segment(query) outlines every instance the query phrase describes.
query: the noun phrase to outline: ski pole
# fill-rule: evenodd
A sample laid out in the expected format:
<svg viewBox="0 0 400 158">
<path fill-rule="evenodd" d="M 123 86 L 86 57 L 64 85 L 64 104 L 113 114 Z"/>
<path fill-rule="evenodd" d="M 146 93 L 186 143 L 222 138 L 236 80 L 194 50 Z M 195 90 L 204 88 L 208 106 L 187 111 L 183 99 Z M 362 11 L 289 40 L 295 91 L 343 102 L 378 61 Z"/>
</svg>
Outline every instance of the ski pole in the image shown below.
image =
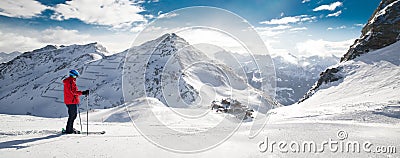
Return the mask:
<svg viewBox="0 0 400 158">
<path fill-rule="evenodd" d="M 88 122 L 89 118 L 88 120 L 89 113 L 89 109 L 88 107 L 89 99 L 88 101 L 89 97 L 89 95 L 88 93 L 86 97 L 87 105 L 87 136 L 89 133 L 88 126 Z"/>
<path fill-rule="evenodd" d="M 79 115 L 80 126 L 81 132 L 82 130 L 82 124 L 81 119 L 80 112 L 78 104 L 77 103 L 78 116 Z"/>
</svg>

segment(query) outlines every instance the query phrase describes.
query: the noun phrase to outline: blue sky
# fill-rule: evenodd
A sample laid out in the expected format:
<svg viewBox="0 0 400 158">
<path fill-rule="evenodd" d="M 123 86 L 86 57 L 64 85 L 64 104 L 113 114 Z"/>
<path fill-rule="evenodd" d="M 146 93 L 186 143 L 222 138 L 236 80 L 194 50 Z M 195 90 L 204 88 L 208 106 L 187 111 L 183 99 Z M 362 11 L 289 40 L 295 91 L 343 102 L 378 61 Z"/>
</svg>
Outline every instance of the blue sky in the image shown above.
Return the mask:
<svg viewBox="0 0 400 158">
<path fill-rule="evenodd" d="M 121 0 L 117 1 L 111 0 L 73 0 L 66 2 L 62 0 L 1 0 L 0 5 L 0 52 L 26 51 L 41 47 L 47 44 L 67 45 L 76 43 L 83 44 L 96 41 L 104 45 L 112 52 L 118 52 L 128 48 L 138 33 L 150 23 L 160 17 L 176 9 L 193 6 L 209 6 L 221 8 L 234 13 L 248 21 L 260 35 L 272 54 L 286 54 L 290 53 L 299 56 L 319 55 L 323 56 L 344 54 L 351 43 L 360 35 L 360 31 L 380 2 L 379 0 L 370 0 L 363 2 L 356 0 L 229 0 L 195 0 L 191 1 L 169 0 L 143 0 L 139 1 Z M 192 14 L 193 19 L 203 15 Z"/>
</svg>

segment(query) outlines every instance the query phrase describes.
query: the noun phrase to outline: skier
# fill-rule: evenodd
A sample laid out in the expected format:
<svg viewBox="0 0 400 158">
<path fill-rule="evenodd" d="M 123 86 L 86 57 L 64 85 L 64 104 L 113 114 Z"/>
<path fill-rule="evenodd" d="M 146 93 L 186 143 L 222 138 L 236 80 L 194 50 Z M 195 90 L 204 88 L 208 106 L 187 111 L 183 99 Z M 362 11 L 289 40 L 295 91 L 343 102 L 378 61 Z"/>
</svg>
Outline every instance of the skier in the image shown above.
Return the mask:
<svg viewBox="0 0 400 158">
<path fill-rule="evenodd" d="M 80 101 L 79 96 L 82 95 L 87 95 L 89 94 L 89 90 L 82 91 L 78 91 L 78 89 L 76 85 L 76 78 L 79 77 L 79 72 L 76 70 L 70 70 L 69 75 L 69 77 L 63 80 L 64 88 L 64 102 L 66 105 L 68 109 L 68 115 L 69 115 L 66 127 L 66 131 L 65 132 L 66 134 L 70 134 L 74 133 L 76 134 L 81 132 L 79 131 L 74 129 L 73 126 L 74 120 L 76 119 L 77 115 L 77 109 L 79 105 Z"/>
</svg>

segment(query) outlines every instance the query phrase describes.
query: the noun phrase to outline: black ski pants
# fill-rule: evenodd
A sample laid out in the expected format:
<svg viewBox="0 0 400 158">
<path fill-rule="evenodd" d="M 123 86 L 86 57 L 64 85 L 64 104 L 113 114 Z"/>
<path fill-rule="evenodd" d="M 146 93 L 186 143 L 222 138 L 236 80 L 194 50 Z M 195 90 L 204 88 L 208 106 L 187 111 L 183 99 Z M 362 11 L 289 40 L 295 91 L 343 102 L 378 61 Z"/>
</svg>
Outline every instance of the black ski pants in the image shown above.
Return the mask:
<svg viewBox="0 0 400 158">
<path fill-rule="evenodd" d="M 78 104 L 68 104 L 66 105 L 68 109 L 68 115 L 69 115 L 66 127 L 66 133 L 73 133 L 73 126 L 74 120 L 75 120 L 77 116 L 77 112 Z"/>
</svg>

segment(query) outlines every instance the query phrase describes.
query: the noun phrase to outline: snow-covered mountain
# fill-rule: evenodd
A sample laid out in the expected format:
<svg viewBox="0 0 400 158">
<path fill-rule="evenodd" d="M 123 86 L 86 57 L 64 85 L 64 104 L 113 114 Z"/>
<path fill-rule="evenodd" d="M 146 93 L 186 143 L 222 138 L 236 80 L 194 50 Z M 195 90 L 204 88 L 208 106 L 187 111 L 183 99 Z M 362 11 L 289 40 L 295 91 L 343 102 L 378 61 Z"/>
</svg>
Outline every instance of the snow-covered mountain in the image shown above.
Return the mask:
<svg viewBox="0 0 400 158">
<path fill-rule="evenodd" d="M 328 67 L 338 63 L 339 58 L 335 56 L 325 57 L 318 56 L 302 57 L 297 57 L 290 54 L 290 60 L 287 59 L 287 57 L 279 56 L 273 56 L 272 61 L 274 62 L 277 80 L 276 85 L 276 98 L 278 102 L 284 105 L 290 105 L 296 102 L 304 96 L 304 95 L 312 86 L 319 77 L 319 73 L 324 70 Z M 245 71 L 249 83 L 255 88 L 259 88 L 259 84 L 253 79 L 259 77 L 259 73 L 254 71 L 255 65 L 251 57 L 244 55 L 224 51 L 220 51 L 215 54 L 215 59 L 219 60 L 223 62 L 231 67 L 235 68 L 235 72 L 239 73 Z M 242 64 L 240 65 L 234 61 L 225 59 L 230 59 L 231 54 L 235 54 L 236 59 Z M 259 59 L 267 58 L 269 56 L 263 55 L 255 55 L 254 58 Z"/>
<path fill-rule="evenodd" d="M 368 34 L 363 34 L 343 57 L 341 62 L 328 68 L 320 74 L 320 78 L 306 94 L 299 103 L 289 107 L 275 111 L 278 115 L 275 118 L 303 118 L 321 120 L 349 120 L 358 122 L 391 123 L 398 124 L 400 99 L 400 57 L 399 53 L 400 47 L 400 43 L 399 39 L 392 44 L 387 43 L 382 45 L 375 43 L 387 36 L 391 36 L 395 32 L 395 36 L 399 36 L 400 30 L 397 26 L 387 26 L 388 23 L 395 22 L 392 18 L 382 18 L 385 17 L 400 17 L 400 13 L 398 10 L 400 7 L 400 1 L 383 0 L 377 10 L 363 30 L 368 29 L 373 26 Z M 370 51 L 358 52 L 358 48 L 362 48 Z M 374 31 L 380 30 L 376 35 Z M 375 27 L 382 29 L 373 29 Z M 379 47 L 374 46 L 380 45 Z"/>
<path fill-rule="evenodd" d="M 0 137 L 0 157 L 190 157 L 400 157 L 398 151 L 400 128 L 400 40 L 378 48 L 367 48 L 368 53 L 356 54 L 350 53 L 342 62 L 332 66 L 323 72 L 305 100 L 298 104 L 276 108 L 267 112 L 266 118 L 249 122 L 233 122 L 228 114 L 214 112 L 197 105 L 209 105 L 209 100 L 232 95 L 240 100 L 250 100 L 250 104 L 260 104 L 267 108 L 274 106 L 273 100 L 256 89 L 263 81 L 250 59 L 240 58 L 241 68 L 232 58 L 232 54 L 226 53 L 221 55 L 220 62 L 208 57 L 174 34 L 167 34 L 161 37 L 120 53 L 109 56 L 100 44 L 74 45 L 64 47 L 50 46 L 22 54 L 9 62 L 0 65 Z M 88 120 L 82 116 L 83 126 L 88 125 L 88 131 L 106 131 L 105 135 L 60 135 L 60 128 L 64 127 L 67 118 L 47 118 L 24 115 L 7 115 L 28 113 L 41 116 L 65 116 L 66 109 L 62 102 L 62 88 L 61 81 L 71 68 L 78 69 L 82 74 L 78 81 L 79 89 L 93 88 L 90 101 L 92 108 L 107 108 L 90 110 Z M 318 57 L 285 59 L 280 57 L 274 57 L 278 80 L 278 89 L 306 83 L 302 79 L 309 79 L 318 74 L 319 69 L 337 61 L 326 58 L 322 59 Z M 398 1 L 383 0 L 385 11 L 376 11 L 383 14 L 398 9 Z M 362 46 L 381 34 L 394 33 L 383 30 L 368 40 L 358 40 Z M 259 134 L 249 140 L 249 136 L 260 126 Z M 191 117 L 193 112 L 201 111 L 201 117 Z M 75 121 L 74 128 L 79 128 L 79 121 Z M 267 56 L 259 56 L 258 59 L 271 58 Z M 120 107 L 109 107 L 123 103 Z M 285 145 L 274 146 L 278 143 Z"/>
<path fill-rule="evenodd" d="M 23 53 L 16 51 L 15 52 L 9 53 L 0 52 L 0 63 L 5 63 L 11 60 L 21 54 Z"/>
<path fill-rule="evenodd" d="M 352 60 L 340 63 L 332 67 L 336 70 L 334 74 L 338 80 L 322 83 L 314 94 L 300 103 L 292 105 L 286 109 L 279 109 L 277 118 L 286 118 L 290 117 L 314 119 L 331 120 L 350 120 L 360 122 L 389 123 L 398 123 L 400 115 L 400 58 L 398 50 L 400 50 L 400 40 L 390 46 L 364 54 Z"/>
<path fill-rule="evenodd" d="M 265 95 L 260 91 L 250 86 L 243 77 L 235 73 L 229 66 L 212 59 L 199 50 L 192 46 L 183 39 L 173 33 L 171 34 L 166 34 L 154 40 L 145 43 L 137 47 L 130 49 L 125 65 L 123 85 L 125 100 L 130 101 L 144 96 L 156 98 L 166 105 L 172 107 L 195 107 L 209 108 L 210 104 L 213 100 L 219 100 L 228 97 L 236 99 L 244 103 L 249 103 L 253 108 L 262 102 L 268 110 L 272 106 L 277 106 L 271 97 Z M 248 98 L 249 94 L 252 94 L 253 99 Z"/>
<path fill-rule="evenodd" d="M 99 44 L 95 43 L 85 45 L 57 46 L 49 45 L 40 49 L 25 53 L 6 63 L 0 65 L 0 86 L 2 90 L 0 93 L 0 109 L 1 113 L 16 114 L 27 114 L 51 117 L 58 117 L 67 115 L 63 101 L 63 87 L 62 80 L 67 76 L 70 69 L 76 69 L 81 72 L 81 77 L 76 81 L 80 90 L 90 89 L 94 91 L 90 98 L 90 106 L 94 108 L 105 108 L 118 105 L 123 102 L 121 89 L 121 77 L 114 77 L 121 74 L 122 70 L 122 66 L 121 62 L 124 58 L 123 53 L 107 56 L 107 50 Z M 82 104 L 85 104 L 83 99 Z"/>
<path fill-rule="evenodd" d="M 325 89 L 328 84 L 340 82 L 348 76 L 352 75 L 352 71 L 346 71 L 346 61 L 350 61 L 354 59 L 359 60 L 357 57 L 379 49 L 384 48 L 400 40 L 400 0 L 383 0 L 373 14 L 369 20 L 367 26 L 366 24 L 362 30 L 362 33 L 359 39 L 356 40 L 354 44 L 350 47 L 349 51 L 341 58 L 341 63 L 337 65 L 330 67 L 321 73 L 319 79 L 313 86 L 304 96 L 300 101 L 301 102 L 311 97 L 315 93 L 321 89 Z M 381 61 L 396 60 L 400 59 L 398 53 L 396 55 L 396 50 L 393 50 L 392 56 L 384 58 L 376 58 L 376 65 Z M 374 59 L 371 57 L 371 62 Z M 382 76 L 383 79 L 386 76 Z"/>
<path fill-rule="evenodd" d="M 139 91 L 132 93 L 132 99 L 138 98 L 142 96 L 146 96 L 156 98 L 158 99 L 166 105 L 171 105 L 166 99 L 166 97 L 164 89 L 174 83 L 181 76 L 183 67 L 191 63 L 182 63 L 181 60 L 186 61 L 182 56 L 183 54 L 187 55 L 190 54 L 190 56 L 185 56 L 188 60 L 199 59 L 206 59 L 206 57 L 192 47 L 183 39 L 173 34 L 166 34 L 156 39 L 148 42 L 136 48 L 132 48 L 130 51 L 135 53 L 135 60 L 128 60 L 136 64 L 127 64 L 126 72 L 131 74 L 131 77 L 136 77 L 127 80 L 129 84 L 133 85 L 132 89 L 138 90 L 136 87 L 145 86 L 143 90 L 139 89 Z M 182 99 L 183 102 L 189 104 L 195 101 L 199 96 L 199 92 L 191 85 L 184 80 L 179 80 L 178 90 L 181 94 L 177 96 L 177 99 Z M 180 72 L 180 74 L 170 71 L 171 69 Z M 172 95 L 170 91 L 167 95 Z M 143 68 L 136 67 L 138 66 L 143 66 Z M 140 79 L 136 79 L 139 75 Z M 171 106 L 177 106 L 176 104 Z M 146 92 L 146 94 L 142 93 Z"/>
<path fill-rule="evenodd" d="M 319 73 L 324 70 L 328 67 L 338 63 L 339 58 L 334 56 L 326 57 L 317 56 L 303 57 L 296 57 L 295 63 L 287 61 L 282 57 L 278 56 L 273 58 L 276 70 L 277 80 L 277 100 L 281 103 L 285 105 L 290 105 L 296 103 L 312 86 L 319 77 Z"/>
<path fill-rule="evenodd" d="M 341 61 L 347 61 L 353 59 L 362 54 L 388 46 L 394 43 L 400 39 L 400 0 L 383 0 L 375 11 L 370 18 L 367 23 L 363 28 L 360 38 L 355 41 L 348 51 L 341 59 Z"/>
<path fill-rule="evenodd" d="M 272 99 L 248 85 L 244 79 L 236 74 L 227 66 L 209 59 L 205 54 L 191 46 L 183 39 L 174 34 L 166 34 L 158 38 L 120 53 L 107 56 L 109 54 L 105 48 L 99 44 L 93 43 L 85 45 L 57 46 L 49 45 L 43 48 L 24 53 L 11 61 L 0 65 L 0 86 L 2 90 L 0 94 L 0 112 L 10 114 L 29 114 L 38 116 L 55 117 L 67 116 L 63 100 L 63 87 L 62 80 L 66 77 L 70 69 L 77 69 L 82 75 L 76 80 L 79 90 L 91 89 L 89 104 L 91 109 L 100 109 L 114 107 L 125 102 L 124 98 L 123 89 L 129 89 L 125 95 L 128 100 L 132 100 L 143 97 L 151 97 L 156 98 L 166 105 L 174 107 L 189 107 L 195 105 L 208 108 L 212 100 L 232 97 L 247 103 L 248 93 L 252 93 L 255 99 L 251 99 L 251 106 L 258 106 L 260 102 L 264 102 L 267 109 L 278 106 Z M 125 56 L 129 51 L 137 53 L 131 56 L 125 61 Z M 82 99 L 81 108 L 85 108 L 86 101 Z M 122 85 L 122 73 L 125 73 L 124 83 Z"/>
</svg>

